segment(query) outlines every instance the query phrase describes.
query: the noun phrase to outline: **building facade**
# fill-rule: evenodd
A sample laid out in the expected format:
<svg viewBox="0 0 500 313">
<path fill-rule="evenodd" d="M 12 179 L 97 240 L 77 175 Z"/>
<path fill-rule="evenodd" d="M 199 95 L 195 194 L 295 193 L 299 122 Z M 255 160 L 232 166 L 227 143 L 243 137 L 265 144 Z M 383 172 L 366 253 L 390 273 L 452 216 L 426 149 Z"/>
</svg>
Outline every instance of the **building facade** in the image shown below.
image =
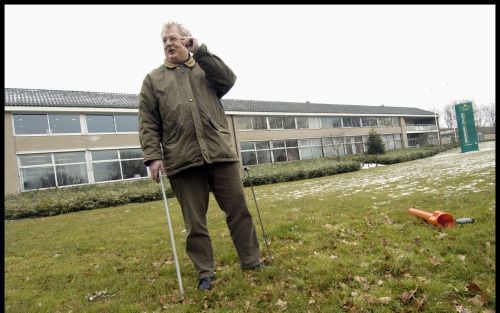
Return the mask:
<svg viewBox="0 0 500 313">
<path fill-rule="evenodd" d="M 101 183 L 113 181 L 142 179 L 150 175 L 144 164 L 138 134 L 138 95 L 95 92 L 31 89 L 6 88 L 4 101 L 5 171 L 5 193 L 16 193 L 32 190 Z M 325 157 L 331 157 L 364 152 L 369 131 L 373 128 L 381 135 L 387 149 L 409 148 L 438 143 L 438 117 L 432 112 L 414 108 L 399 107 L 349 105 L 222 99 L 221 102 L 226 112 L 229 130 L 232 135 L 234 146 L 240 156 L 242 165 L 250 165 Z"/>
</svg>

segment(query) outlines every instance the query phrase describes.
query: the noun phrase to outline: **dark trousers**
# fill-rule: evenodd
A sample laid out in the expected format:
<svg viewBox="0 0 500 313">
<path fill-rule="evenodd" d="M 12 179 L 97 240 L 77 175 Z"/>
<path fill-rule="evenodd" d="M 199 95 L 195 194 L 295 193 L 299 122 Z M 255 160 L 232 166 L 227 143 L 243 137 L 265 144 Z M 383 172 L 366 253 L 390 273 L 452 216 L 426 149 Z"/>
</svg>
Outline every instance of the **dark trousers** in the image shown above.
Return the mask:
<svg viewBox="0 0 500 313">
<path fill-rule="evenodd" d="M 169 177 L 172 188 L 180 204 L 187 233 L 186 246 L 186 251 L 193 263 L 199 277 L 208 277 L 214 275 L 214 261 L 211 240 L 207 227 L 206 217 L 209 200 L 209 191 L 212 191 L 219 206 L 226 214 L 226 220 L 234 246 L 240 259 L 240 267 L 245 268 L 256 266 L 260 263 L 260 251 L 255 228 L 251 215 L 248 209 L 243 186 L 241 181 L 238 161 L 229 163 L 216 163 L 187 169 Z"/>
</svg>

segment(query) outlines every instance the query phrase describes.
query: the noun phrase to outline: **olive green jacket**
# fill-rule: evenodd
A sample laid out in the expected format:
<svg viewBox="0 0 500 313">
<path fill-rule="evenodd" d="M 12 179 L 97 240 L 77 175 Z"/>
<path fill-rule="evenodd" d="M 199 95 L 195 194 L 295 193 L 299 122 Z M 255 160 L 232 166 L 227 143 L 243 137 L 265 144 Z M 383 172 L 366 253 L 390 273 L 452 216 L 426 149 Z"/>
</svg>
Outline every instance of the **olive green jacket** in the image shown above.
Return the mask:
<svg viewBox="0 0 500 313">
<path fill-rule="evenodd" d="M 236 77 L 230 68 L 218 57 L 208 51 L 206 45 L 202 44 L 193 56 L 185 64 L 173 64 L 167 61 L 162 65 L 149 73 L 144 79 L 140 94 L 139 113 L 139 135 L 144 157 L 144 162 L 147 166 L 153 160 L 164 159 L 166 174 L 170 176 L 190 167 L 202 165 L 204 161 L 208 163 L 233 161 L 240 161 L 234 148 L 229 130 L 225 113 L 221 103 L 220 98 L 228 92 L 235 83 Z"/>
</svg>

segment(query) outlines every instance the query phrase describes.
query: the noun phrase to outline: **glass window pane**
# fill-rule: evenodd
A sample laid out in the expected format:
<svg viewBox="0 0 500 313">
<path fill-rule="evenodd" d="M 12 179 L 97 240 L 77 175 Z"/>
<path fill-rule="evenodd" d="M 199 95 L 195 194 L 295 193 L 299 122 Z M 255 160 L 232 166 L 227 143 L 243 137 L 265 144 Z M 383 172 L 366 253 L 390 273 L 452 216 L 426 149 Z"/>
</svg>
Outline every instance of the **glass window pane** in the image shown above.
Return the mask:
<svg viewBox="0 0 500 313">
<path fill-rule="evenodd" d="M 56 166 L 56 170 L 57 180 L 58 186 L 63 186 L 81 184 L 88 183 L 87 168 L 86 163 L 80 164 L 66 165 Z"/>
<path fill-rule="evenodd" d="M 241 150 L 254 150 L 255 146 L 254 147 L 254 142 L 240 142 L 240 146 Z"/>
<path fill-rule="evenodd" d="M 298 148 L 288 148 L 286 149 L 288 161 L 299 160 L 299 153 Z"/>
<path fill-rule="evenodd" d="M 320 118 L 318 117 L 309 117 L 309 128 L 318 129 L 320 128 Z"/>
<path fill-rule="evenodd" d="M 309 128 L 309 121 L 308 117 L 297 117 L 297 127 L 298 129 L 305 128 Z"/>
<path fill-rule="evenodd" d="M 55 164 L 78 163 L 86 162 L 85 157 L 85 153 L 83 152 L 65 152 L 63 153 L 54 153 L 54 158 Z"/>
<path fill-rule="evenodd" d="M 285 149 L 276 149 L 271 151 L 273 151 L 274 162 L 282 162 L 287 161 L 286 153 Z"/>
<path fill-rule="evenodd" d="M 324 129 L 328 128 L 332 128 L 332 117 L 321 117 L 321 128 L 325 128 Z"/>
<path fill-rule="evenodd" d="M 119 150 L 121 160 L 122 159 L 128 159 L 139 158 L 143 158 L 143 153 L 141 149 L 137 148 L 138 149 L 127 149 Z"/>
<path fill-rule="evenodd" d="M 311 148 L 309 147 L 307 148 L 300 148 L 299 150 L 300 154 L 300 158 L 301 160 L 310 159 L 312 158 Z"/>
<path fill-rule="evenodd" d="M 361 127 L 360 117 L 353 117 L 352 120 L 352 127 Z"/>
<path fill-rule="evenodd" d="M 91 151 L 92 160 L 94 161 L 107 160 L 111 160 L 118 159 L 118 151 L 116 150 L 100 150 L 98 151 Z"/>
<path fill-rule="evenodd" d="M 255 116 L 253 117 L 254 121 L 254 129 L 267 129 L 267 125 L 266 118 L 265 116 Z"/>
<path fill-rule="evenodd" d="M 356 143 L 355 145 L 355 149 L 356 149 L 355 153 L 363 153 L 364 151 L 363 147 L 363 143 Z"/>
<path fill-rule="evenodd" d="M 268 117 L 270 129 L 283 129 L 283 118 L 280 116 L 270 116 Z"/>
<path fill-rule="evenodd" d="M 53 133 L 81 133 L 80 122 L 80 115 L 76 114 L 72 115 L 66 114 L 49 114 L 49 121 L 52 134 Z"/>
<path fill-rule="evenodd" d="M 234 120 L 235 122 L 235 126 L 236 130 L 252 129 L 252 117 L 250 116 L 236 116 Z"/>
<path fill-rule="evenodd" d="M 362 117 L 361 121 L 362 123 L 362 127 L 366 127 L 370 126 L 369 123 L 370 125 L 369 121 L 369 117 Z"/>
<path fill-rule="evenodd" d="M 47 119 L 47 114 L 13 114 L 15 133 L 18 134 L 49 134 Z"/>
<path fill-rule="evenodd" d="M 333 139 L 334 138 L 328 137 L 324 137 L 326 138 L 321 138 L 321 141 L 323 146 L 332 145 L 334 144 Z"/>
<path fill-rule="evenodd" d="M 275 148 L 281 148 L 285 147 L 285 142 L 282 140 L 278 140 L 280 141 L 272 141 L 272 147 Z"/>
<path fill-rule="evenodd" d="M 245 165 L 252 165 L 257 164 L 256 157 L 256 152 L 254 151 L 249 151 L 247 152 L 243 152 L 241 153 L 242 157 L 242 164 Z"/>
<path fill-rule="evenodd" d="M 345 117 L 341 119 L 343 119 L 343 127 L 352 127 L 352 119 L 349 117 Z"/>
<path fill-rule="evenodd" d="M 86 115 L 87 127 L 89 133 L 98 133 L 115 132 L 114 122 L 113 119 L 113 115 Z"/>
<path fill-rule="evenodd" d="M 310 146 L 310 140 L 308 139 L 302 139 L 298 140 L 298 146 L 301 147 L 306 146 Z"/>
<path fill-rule="evenodd" d="M 346 144 L 344 145 L 346 152 L 346 154 L 353 154 L 353 152 L 352 145 L 350 144 Z"/>
<path fill-rule="evenodd" d="M 342 126 L 341 122 L 341 118 L 339 117 L 332 117 L 332 127 L 335 128 L 341 128 Z"/>
<path fill-rule="evenodd" d="M 125 115 L 115 115 L 116 131 L 119 132 L 138 132 L 139 127 L 138 120 L 138 115 L 127 115 L 123 114 Z"/>
<path fill-rule="evenodd" d="M 283 127 L 286 129 L 295 129 L 295 118 L 290 116 L 286 116 L 284 117 L 283 118 Z"/>
<path fill-rule="evenodd" d="M 263 150 L 261 151 L 257 151 L 257 158 L 258 164 L 260 164 L 271 163 L 271 158 L 270 151 L 268 150 Z"/>
<path fill-rule="evenodd" d="M 354 139 L 355 142 L 362 142 L 362 136 L 355 136 Z"/>
<path fill-rule="evenodd" d="M 400 120 L 396 117 L 393 117 L 392 120 L 392 126 L 397 127 L 395 126 L 400 126 L 399 121 Z"/>
<path fill-rule="evenodd" d="M 122 161 L 123 178 L 126 179 L 133 178 L 148 177 L 147 168 L 144 164 L 142 159 L 140 160 L 134 160 Z"/>
<path fill-rule="evenodd" d="M 312 149 L 312 154 L 313 158 L 319 158 L 323 157 L 323 154 L 322 147 L 314 147 L 310 148 Z"/>
<path fill-rule="evenodd" d="M 56 187 L 54 171 L 53 167 L 38 167 L 34 168 L 25 168 L 21 169 L 23 182 L 24 190 L 30 190 L 44 188 Z"/>
<path fill-rule="evenodd" d="M 336 156 L 336 155 L 335 151 L 334 146 L 330 145 L 328 146 L 324 146 L 323 149 L 325 158 L 326 157 L 332 157 Z"/>
<path fill-rule="evenodd" d="M 316 138 L 314 139 L 310 139 L 312 147 L 313 146 L 321 146 L 321 140 L 320 138 Z"/>
<path fill-rule="evenodd" d="M 256 149 L 269 149 L 269 142 L 267 141 L 256 141 L 255 144 Z"/>
<path fill-rule="evenodd" d="M 20 155 L 19 158 L 21 167 L 22 166 L 26 166 L 43 165 L 52 164 L 52 159 L 50 154 L 33 154 L 29 155 Z"/>
<path fill-rule="evenodd" d="M 291 139 L 293 140 L 285 140 L 286 147 L 297 147 L 297 140 Z"/>
<path fill-rule="evenodd" d="M 117 180 L 121 179 L 121 175 L 119 163 L 116 161 L 112 162 L 107 162 L 93 163 L 93 167 L 94 177 L 96 182 L 115 180 Z"/>
</svg>

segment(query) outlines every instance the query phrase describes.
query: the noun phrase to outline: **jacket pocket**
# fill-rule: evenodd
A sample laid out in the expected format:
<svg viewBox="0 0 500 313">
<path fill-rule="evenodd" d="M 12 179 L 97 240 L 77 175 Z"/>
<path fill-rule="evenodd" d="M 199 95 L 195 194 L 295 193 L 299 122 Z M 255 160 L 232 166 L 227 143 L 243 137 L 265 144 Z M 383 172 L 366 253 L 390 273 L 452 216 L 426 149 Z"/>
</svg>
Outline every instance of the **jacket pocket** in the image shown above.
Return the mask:
<svg viewBox="0 0 500 313">
<path fill-rule="evenodd" d="M 224 126 L 214 119 L 215 118 L 210 117 L 210 121 L 213 127 L 219 131 L 219 132 L 227 134 L 230 134 L 229 130 Z"/>
</svg>

